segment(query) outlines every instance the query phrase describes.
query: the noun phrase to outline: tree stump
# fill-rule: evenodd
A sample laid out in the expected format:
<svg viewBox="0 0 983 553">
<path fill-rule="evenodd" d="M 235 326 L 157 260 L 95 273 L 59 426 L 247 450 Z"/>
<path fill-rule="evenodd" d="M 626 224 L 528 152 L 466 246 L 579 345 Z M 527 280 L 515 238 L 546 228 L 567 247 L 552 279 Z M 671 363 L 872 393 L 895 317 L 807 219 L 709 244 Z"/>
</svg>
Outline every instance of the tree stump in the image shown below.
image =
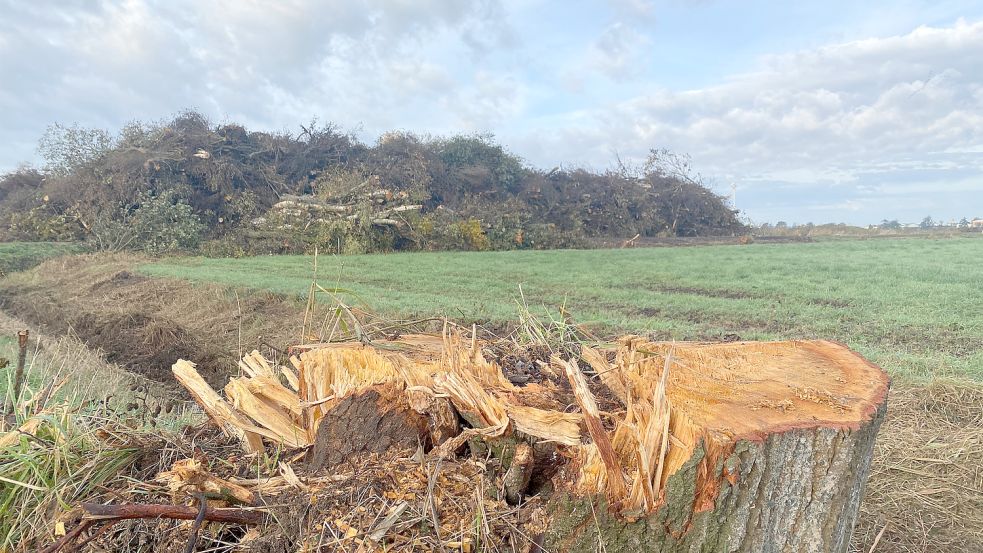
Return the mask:
<svg viewBox="0 0 983 553">
<path fill-rule="evenodd" d="M 606 485 L 586 496 L 575 484 L 551 498 L 547 509 L 551 522 L 544 538 L 547 551 L 594 552 L 601 544 L 608 553 L 636 551 L 685 552 L 846 552 L 869 472 L 874 439 L 885 414 L 889 381 L 884 372 L 838 343 L 823 341 L 769 343 L 743 343 L 712 345 L 627 344 L 619 351 L 617 363 L 610 364 L 599 354 L 586 358 L 621 397 L 634 376 L 650 376 L 669 368 L 666 392 L 671 414 L 672 441 L 664 457 L 663 476 L 654 510 L 614 503 L 602 495 Z M 559 482 L 583 481 L 583 472 L 598 469 L 574 462 L 565 466 Z M 612 378 L 627 371 L 629 378 Z"/>
<path fill-rule="evenodd" d="M 827 341 L 710 344 L 649 342 L 629 335 L 608 349 L 581 348 L 582 361 L 555 357 L 540 369 L 539 380 L 518 387 L 509 380 L 509 368 L 485 359 L 480 342 L 449 334 L 442 337 L 403 337 L 399 343 L 333 344 L 311 349 L 292 361 L 299 372 L 277 371 L 255 352 L 243 360 L 243 374 L 225 386 L 232 407 L 208 389 L 196 393 L 212 417 L 245 439 L 251 436 L 294 447 L 313 446 L 309 457 L 313 468 L 329 468 L 366 454 L 433 446 L 432 455 L 452 456 L 468 449 L 482 458 L 494 457 L 485 476 L 507 501 L 526 510 L 524 533 L 553 552 L 846 552 L 869 471 L 874 439 L 885 413 L 889 380 L 884 372 L 841 344 Z M 174 373 L 186 383 L 187 379 L 188 362 L 178 361 Z"/>
</svg>

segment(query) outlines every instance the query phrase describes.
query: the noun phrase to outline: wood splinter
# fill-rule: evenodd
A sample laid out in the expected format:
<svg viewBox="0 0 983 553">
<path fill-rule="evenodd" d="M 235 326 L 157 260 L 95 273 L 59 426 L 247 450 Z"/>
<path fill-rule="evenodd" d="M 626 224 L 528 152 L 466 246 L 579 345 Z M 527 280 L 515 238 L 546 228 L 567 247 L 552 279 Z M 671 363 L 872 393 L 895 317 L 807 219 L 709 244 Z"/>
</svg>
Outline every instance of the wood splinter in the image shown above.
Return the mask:
<svg viewBox="0 0 983 553">
<path fill-rule="evenodd" d="M 600 419 L 600 411 L 583 375 L 576 363 L 555 357 L 551 361 L 563 369 L 570 383 L 576 399 L 583 412 L 586 425 L 592 439 L 598 450 L 607 472 L 607 494 L 612 503 L 619 503 L 625 495 L 625 485 L 622 469 L 609 437 L 604 429 Z"/>
</svg>

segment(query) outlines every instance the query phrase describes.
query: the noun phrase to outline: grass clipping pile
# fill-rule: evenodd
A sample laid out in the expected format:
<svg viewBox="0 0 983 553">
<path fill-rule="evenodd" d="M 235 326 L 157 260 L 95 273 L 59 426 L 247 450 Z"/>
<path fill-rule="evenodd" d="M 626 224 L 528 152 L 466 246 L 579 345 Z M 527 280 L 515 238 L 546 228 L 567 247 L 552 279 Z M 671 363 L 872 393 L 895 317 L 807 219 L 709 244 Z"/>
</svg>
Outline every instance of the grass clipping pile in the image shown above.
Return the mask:
<svg viewBox="0 0 983 553">
<path fill-rule="evenodd" d="M 643 520 L 678 500 L 669 478 L 678 472 L 693 473 L 691 497 L 669 511 L 660 532 L 680 541 L 691 529 L 708 532 L 696 515 L 712 511 L 724 485 L 734 486 L 748 447 L 734 448 L 748 440 L 778 447 L 768 439 L 774 434 L 821 427 L 862 437 L 833 444 L 833 462 L 859 462 L 849 473 L 846 535 L 836 543 L 848 542 L 888 386 L 884 373 L 844 347 L 830 342 L 707 344 L 652 343 L 636 337 L 624 337 L 616 347 L 596 350 L 583 346 L 580 363 L 557 355 L 538 361 L 534 379 L 525 374 L 516 386 L 498 364 L 486 359 L 479 341 L 444 331 L 443 336 L 409 335 L 386 341 L 319 344 L 296 348 L 288 366 L 277 366 L 255 351 L 240 361 L 241 374 L 224 387 L 224 399 L 199 376 L 194 364 L 183 359 L 174 364 L 173 373 L 213 420 L 246 454 L 277 463 L 279 475 L 255 479 L 214 476 L 187 459 L 162 476 L 172 490 L 197 499 L 179 518 L 258 524 L 255 513 L 265 513 L 265 531 L 251 530 L 238 538 L 239 547 L 253 545 L 263 550 L 306 551 L 337 550 L 532 551 L 577 549 L 563 538 L 604 540 L 602 526 Z M 588 519 L 578 520 L 577 501 L 587 499 L 593 530 L 584 530 Z M 775 539 L 748 529 L 746 541 Z M 806 456 L 806 465 L 816 464 L 823 478 L 830 470 Z M 779 476 L 770 480 L 781 489 L 790 485 Z M 820 509 L 833 508 L 816 498 Z M 811 367 L 799 373 L 789 368 Z"/>
</svg>

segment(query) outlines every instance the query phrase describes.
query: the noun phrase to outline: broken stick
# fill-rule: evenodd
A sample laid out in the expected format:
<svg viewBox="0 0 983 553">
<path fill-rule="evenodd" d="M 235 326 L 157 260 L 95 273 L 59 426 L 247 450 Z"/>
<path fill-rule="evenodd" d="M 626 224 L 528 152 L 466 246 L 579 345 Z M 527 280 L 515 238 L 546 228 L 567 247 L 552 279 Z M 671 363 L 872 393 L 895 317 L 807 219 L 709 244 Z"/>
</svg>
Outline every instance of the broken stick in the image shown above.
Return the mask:
<svg viewBox="0 0 983 553">
<path fill-rule="evenodd" d="M 165 518 L 183 520 L 196 520 L 200 509 L 196 507 L 177 505 L 145 504 L 138 503 L 115 505 L 108 505 L 92 503 L 84 503 L 80 506 L 86 514 L 86 518 L 92 520 L 134 519 L 149 518 Z M 257 510 L 234 508 L 215 508 L 207 507 L 205 511 L 204 520 L 208 521 L 249 525 L 255 525 L 262 524 L 266 519 L 267 515 L 264 511 Z"/>
<path fill-rule="evenodd" d="M 12 414 L 16 412 L 18 399 L 19 400 L 24 378 L 24 373 L 29 335 L 29 330 L 22 330 L 17 333 L 18 343 L 18 357 L 13 384 L 13 392 L 9 400 L 9 405 L 7 411 Z"/>
<path fill-rule="evenodd" d="M 196 370 L 194 363 L 184 360 L 179 360 L 173 365 L 172 370 L 177 380 L 185 386 L 212 419 L 229 435 L 239 439 L 244 450 L 248 453 L 263 453 L 264 449 L 260 435 L 249 429 L 252 425 L 249 420 L 229 406 L 204 380 Z"/>
<path fill-rule="evenodd" d="M 108 505 L 92 503 L 84 503 L 80 506 L 85 514 L 77 527 L 57 541 L 42 550 L 41 553 L 55 553 L 72 543 L 88 528 L 101 522 L 109 523 L 100 532 L 119 521 L 129 519 L 152 519 L 165 518 L 181 520 L 196 520 L 248 525 L 258 525 L 264 523 L 267 515 L 264 511 L 233 508 L 206 508 L 175 505 L 145 504 L 136 504 Z"/>
</svg>

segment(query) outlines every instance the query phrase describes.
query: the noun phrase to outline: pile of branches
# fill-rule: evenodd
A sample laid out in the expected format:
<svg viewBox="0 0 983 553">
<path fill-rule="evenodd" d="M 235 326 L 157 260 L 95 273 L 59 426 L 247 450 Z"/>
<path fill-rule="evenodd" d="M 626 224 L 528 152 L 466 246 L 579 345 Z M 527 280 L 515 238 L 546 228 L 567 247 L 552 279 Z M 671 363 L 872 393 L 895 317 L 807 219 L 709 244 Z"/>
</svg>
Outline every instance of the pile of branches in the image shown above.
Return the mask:
<svg viewBox="0 0 983 553">
<path fill-rule="evenodd" d="M 300 133 L 248 131 L 238 124 L 212 125 L 203 115 L 189 110 L 166 122 L 130 124 L 114 137 L 100 131 L 53 125 L 39 147 L 48 164 L 42 169 L 24 168 L 0 178 L 0 219 L 9 239 L 89 239 L 104 249 L 139 248 L 142 235 L 158 235 L 161 229 L 131 230 L 135 224 L 189 227 L 165 247 L 197 247 L 188 236 L 200 234 L 248 249 L 257 242 L 293 249 L 349 240 L 348 250 L 441 249 L 493 249 L 564 246 L 598 237 L 735 235 L 745 230 L 733 211 L 690 170 L 687 158 L 654 150 L 647 163 L 636 169 L 598 173 L 580 169 L 543 171 L 529 167 L 486 134 L 425 139 L 409 133 L 386 133 L 371 147 L 330 124 L 301 126 Z M 280 216 L 286 201 L 322 208 L 292 221 Z"/>
</svg>

